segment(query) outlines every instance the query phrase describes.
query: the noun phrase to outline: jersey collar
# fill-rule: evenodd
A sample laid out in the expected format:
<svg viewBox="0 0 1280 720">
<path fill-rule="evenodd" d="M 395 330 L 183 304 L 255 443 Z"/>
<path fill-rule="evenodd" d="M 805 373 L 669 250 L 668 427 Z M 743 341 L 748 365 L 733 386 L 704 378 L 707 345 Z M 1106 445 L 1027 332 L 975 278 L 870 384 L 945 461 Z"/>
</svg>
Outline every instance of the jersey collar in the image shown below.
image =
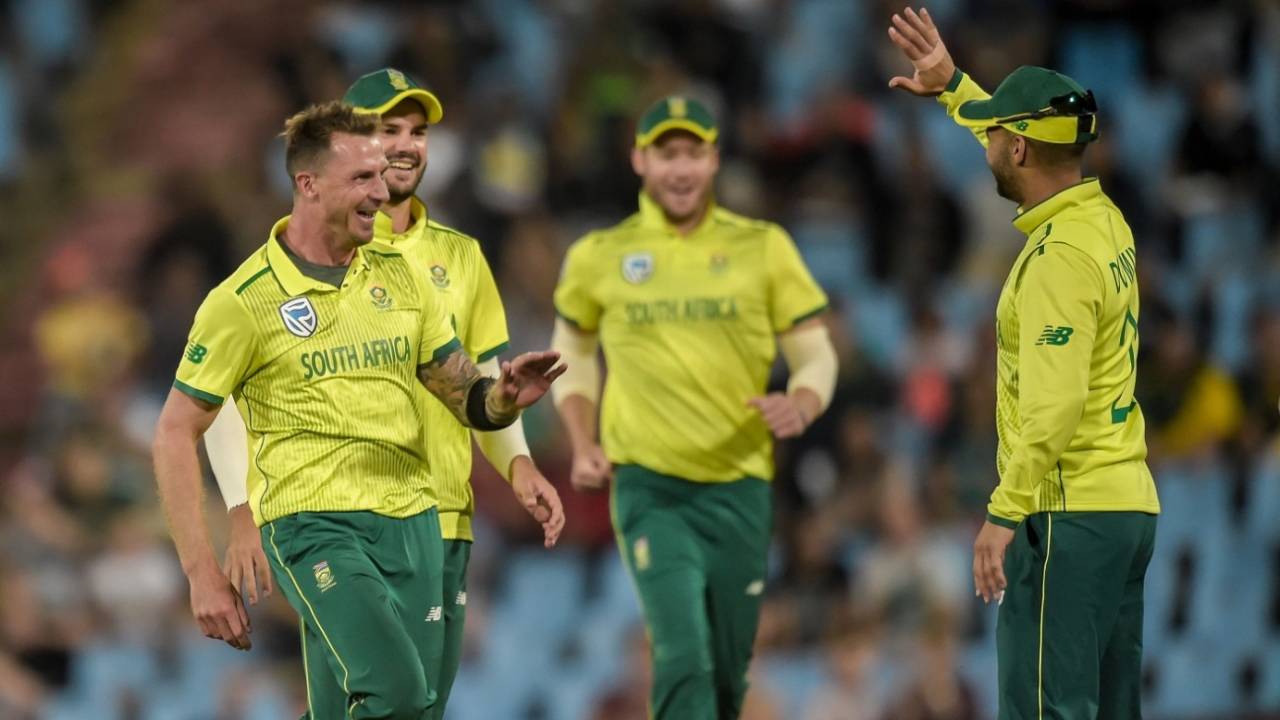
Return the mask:
<svg viewBox="0 0 1280 720">
<path fill-rule="evenodd" d="M 1090 204 L 1103 194 L 1097 177 L 1086 179 L 1059 192 L 1025 210 L 1020 210 L 1019 214 L 1013 221 L 1013 225 L 1026 235 L 1030 235 L 1046 221 L 1072 206 Z"/>
<path fill-rule="evenodd" d="M 428 214 L 426 206 L 415 196 L 410 198 L 411 225 L 402 233 L 394 233 L 391 217 L 384 212 L 379 212 L 375 218 L 375 239 L 386 244 L 392 245 L 402 249 L 414 244 L 424 236 L 428 221 Z"/>
<path fill-rule="evenodd" d="M 639 213 L 641 226 L 650 229 L 659 230 L 680 238 L 679 232 L 668 221 L 660 205 L 642 190 L 639 195 Z M 708 208 L 699 225 L 683 238 L 687 239 L 694 238 L 711 225 L 713 216 L 717 207 L 713 196 L 708 202 Z"/>
<path fill-rule="evenodd" d="M 271 229 L 267 243 L 267 261 L 273 273 L 287 294 L 294 297 L 311 291 L 322 292 L 332 292 L 338 289 L 326 283 L 308 277 L 299 270 L 283 249 L 279 236 L 286 230 L 291 216 L 285 216 L 276 222 Z M 347 277 L 353 277 L 369 269 L 367 257 L 362 247 L 357 247 Z"/>
</svg>

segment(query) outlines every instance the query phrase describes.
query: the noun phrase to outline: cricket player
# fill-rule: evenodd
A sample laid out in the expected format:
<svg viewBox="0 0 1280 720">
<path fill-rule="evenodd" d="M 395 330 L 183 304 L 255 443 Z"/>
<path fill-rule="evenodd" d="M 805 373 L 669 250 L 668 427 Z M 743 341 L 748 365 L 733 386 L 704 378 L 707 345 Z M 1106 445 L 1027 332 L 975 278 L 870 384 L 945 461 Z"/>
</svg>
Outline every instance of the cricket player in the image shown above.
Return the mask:
<svg viewBox="0 0 1280 720">
<path fill-rule="evenodd" d="M 343 99 L 361 112 L 380 116 L 379 134 L 389 165 L 383 175 L 390 197 L 375 219 L 374 239 L 393 247 L 427 278 L 446 311 L 464 349 L 484 375 L 499 375 L 497 356 L 509 347 L 504 310 L 490 268 L 476 240 L 430 219 L 426 208 L 414 195 L 426 169 L 428 128 L 444 116 L 439 100 L 402 71 L 387 68 L 364 75 L 351 85 Z M 423 491 L 437 493 L 444 552 L 444 657 L 431 681 L 439 696 L 431 717 L 441 718 L 460 663 L 467 598 L 466 578 L 472 542 L 473 494 L 471 484 L 471 435 L 443 403 L 424 391 L 418 393 L 428 432 L 424 457 L 434 486 Z M 247 457 L 244 423 L 234 405 L 224 408 L 215 424 L 220 434 L 206 438 L 211 463 L 228 505 L 232 529 L 226 564 L 231 581 L 256 603 L 259 583 L 269 592 L 270 576 L 256 527 L 248 510 L 243 457 Z M 495 432 L 474 432 L 477 443 L 494 468 L 511 483 L 518 500 L 543 525 L 545 546 L 553 547 L 565 523 L 559 495 L 533 463 L 519 419 L 510 426 Z M 345 694 L 323 674 L 307 678 L 314 707 L 328 707 L 340 717 L 345 710 Z M 311 667 L 323 661 L 323 644 L 310 627 L 305 628 L 306 645 Z"/>
<path fill-rule="evenodd" d="M 572 368 L 555 399 L 574 446 L 572 481 L 577 489 L 601 489 L 612 480 L 611 507 L 619 548 L 638 590 L 652 646 L 652 716 L 660 720 L 723 720 L 740 716 L 764 583 L 772 517 L 773 441 L 800 435 L 829 405 L 837 372 L 836 357 L 821 317 L 828 303 L 786 232 L 775 224 L 743 217 L 715 205 L 712 184 L 719 168 L 718 126 L 706 106 L 690 98 L 668 97 L 653 105 L 639 120 L 631 164 L 642 181 L 638 212 L 616 226 L 586 235 L 569 248 L 554 298 L 559 318 L 552 341 Z M 786 392 L 764 393 L 779 345 L 792 373 Z M 602 344 L 608 367 L 602 403 L 597 346 Z"/>
<path fill-rule="evenodd" d="M 973 571 L 977 593 L 986 601 L 1002 599 L 998 617 L 999 717 L 1003 719 L 1140 719 L 1144 576 L 1153 551 L 1159 502 L 1146 459 L 1143 414 L 1134 397 L 1137 364 L 1139 297 L 1133 236 L 1120 211 L 1103 192 L 1096 178 L 1082 178 L 1082 158 L 1087 144 L 1098 137 L 1097 107 L 1092 94 L 1064 75 L 1040 67 L 1018 67 L 989 95 L 955 66 L 927 12 L 908 9 L 892 18 L 889 36 L 915 66 L 914 76 L 892 78 L 890 86 L 938 99 L 952 118 L 981 141 L 1000 195 L 1018 204 L 1014 225 L 1028 237 L 1004 284 L 996 310 L 998 360 L 997 409 L 999 483 L 989 503 L 987 521 L 975 541 Z"/>
<path fill-rule="evenodd" d="M 393 248 L 371 243 L 378 211 L 390 195 L 383 177 L 388 165 L 376 117 L 334 102 L 306 109 L 285 123 L 286 163 L 294 184 L 293 213 L 277 222 L 264 245 L 210 293 L 198 311 L 176 379 L 157 426 L 154 451 L 160 495 L 191 591 L 192 611 L 206 635 L 248 649 L 249 622 L 236 589 L 217 564 L 205 526 L 196 444 L 227 396 L 234 395 L 247 422 L 252 458 L 249 464 L 249 501 L 281 590 L 324 647 L 324 667 L 307 667 L 309 673 L 331 673 L 347 698 L 347 718 L 425 719 L 438 696 L 429 669 L 443 661 L 443 560 L 437 504 L 424 458 L 427 428 L 416 384 L 422 383 L 462 424 L 494 431 L 514 423 L 521 410 L 539 399 L 563 370 L 555 353 L 528 353 L 502 365 L 499 379 L 479 373 L 456 337 L 444 304 L 429 279 Z"/>
</svg>

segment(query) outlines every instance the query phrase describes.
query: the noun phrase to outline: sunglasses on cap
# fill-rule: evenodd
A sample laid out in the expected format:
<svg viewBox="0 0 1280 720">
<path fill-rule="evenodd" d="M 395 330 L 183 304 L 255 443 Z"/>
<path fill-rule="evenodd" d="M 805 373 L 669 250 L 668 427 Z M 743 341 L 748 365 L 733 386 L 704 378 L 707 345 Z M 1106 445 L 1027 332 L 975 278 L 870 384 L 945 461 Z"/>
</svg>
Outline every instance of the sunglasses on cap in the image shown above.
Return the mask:
<svg viewBox="0 0 1280 720">
<path fill-rule="evenodd" d="M 1039 110 L 996 119 L 1001 124 L 1023 120 L 1032 120 L 1055 116 L 1067 116 L 1084 117 L 1095 115 L 1098 110 L 1095 98 L 1091 90 L 1082 94 L 1074 91 L 1065 95 L 1055 97 L 1050 100 L 1048 107 Z"/>
</svg>

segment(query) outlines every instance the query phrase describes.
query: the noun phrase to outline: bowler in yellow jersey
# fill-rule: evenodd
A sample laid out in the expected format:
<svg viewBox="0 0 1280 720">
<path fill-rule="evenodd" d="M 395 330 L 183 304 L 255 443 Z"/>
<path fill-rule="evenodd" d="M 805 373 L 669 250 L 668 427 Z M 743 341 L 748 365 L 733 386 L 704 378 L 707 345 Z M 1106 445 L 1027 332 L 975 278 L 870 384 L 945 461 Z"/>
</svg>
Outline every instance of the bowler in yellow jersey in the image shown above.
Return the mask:
<svg viewBox="0 0 1280 720">
<path fill-rule="evenodd" d="M 294 185 L 293 213 L 274 225 L 266 244 L 210 293 L 198 311 L 176 379 L 157 426 L 154 453 L 160 495 L 182 565 L 190 581 L 192 611 L 206 635 L 248 649 L 248 619 L 235 588 L 216 563 L 205 525 L 196 444 L 226 398 L 235 394 L 250 435 L 249 502 L 282 592 L 325 646 L 323 667 L 307 667 L 308 673 L 330 673 L 345 693 L 347 717 L 425 719 L 437 698 L 428 669 L 440 662 L 443 647 L 441 577 L 443 563 L 437 503 L 423 459 L 425 421 L 417 395 L 419 382 L 444 403 L 458 420 L 478 429 L 493 430 L 513 424 L 521 409 L 538 400 L 562 371 L 556 353 L 529 353 L 503 364 L 498 380 L 481 375 L 463 350 L 429 281 L 393 248 L 371 243 L 377 210 L 389 197 L 383 174 L 388 165 L 375 118 L 338 102 L 308 108 L 285 123 L 286 163 Z"/>
<path fill-rule="evenodd" d="M 986 601 L 1001 600 L 997 628 L 1000 719 L 1131 720 L 1141 717 L 1143 583 L 1154 545 L 1159 502 L 1147 463 L 1142 411 L 1134 397 L 1137 364 L 1139 300 L 1134 239 L 1122 215 L 1094 178 L 1082 178 L 1082 159 L 1087 144 L 1098 137 L 1097 105 L 1091 93 L 1064 75 L 1040 67 L 1018 67 L 989 95 L 955 66 L 927 12 L 909 9 L 893 17 L 889 36 L 915 66 L 913 77 L 895 77 L 889 85 L 933 97 L 983 144 L 1000 195 L 1018 204 L 1014 225 L 1028 237 L 1001 291 L 996 311 L 998 470 L 1000 479 L 975 546 L 973 571 L 977 593 Z"/>
<path fill-rule="evenodd" d="M 611 507 L 619 548 L 638 590 L 652 646 L 651 716 L 660 720 L 721 720 L 740 716 L 764 583 L 770 531 L 774 439 L 798 436 L 828 405 L 835 382 L 836 359 L 820 316 L 828 304 L 786 232 L 775 224 L 743 217 L 715 205 L 711 188 L 719 163 L 717 123 L 702 102 L 678 96 L 660 100 L 640 118 L 631 163 L 642 181 L 638 212 L 613 227 L 588 234 L 570 247 L 554 297 L 559 319 L 553 341 L 572 368 L 555 398 L 574 448 L 572 483 L 581 490 L 611 486 Z M 779 344 L 792 372 L 787 392 L 764 392 Z M 601 404 L 597 346 L 602 346 L 608 367 Z"/>
<path fill-rule="evenodd" d="M 400 252 L 426 279 L 443 306 L 466 353 L 484 375 L 498 375 L 498 356 L 509 347 L 504 309 L 490 269 L 477 240 L 431 219 L 424 204 L 414 196 L 428 165 L 428 128 L 444 117 L 440 101 L 407 74 L 391 67 L 366 74 L 350 86 L 343 99 L 359 112 L 376 114 L 380 120 L 379 136 L 389 164 L 383 175 L 390 195 L 375 219 L 374 239 Z M 554 546 L 565 520 L 558 493 L 533 464 L 520 421 L 496 432 L 471 431 L 458 421 L 446 406 L 424 390 L 418 393 L 427 430 L 424 458 L 433 484 L 422 491 L 437 495 L 443 547 L 443 623 L 445 642 L 442 662 L 427 671 L 437 673 L 431 680 L 440 698 L 432 709 L 432 718 L 441 718 L 461 660 L 467 597 L 466 579 L 473 534 L 474 497 L 471 486 L 472 432 L 481 450 L 501 476 L 509 480 L 518 499 L 543 526 L 546 547 Z M 247 505 L 235 505 L 232 498 L 245 498 L 245 474 L 229 461 L 247 453 L 243 421 L 233 406 L 222 411 L 219 422 L 236 427 L 224 442 L 209 444 L 210 461 L 230 507 L 232 533 L 227 562 L 232 581 L 256 602 L 257 580 L 267 562 Z M 346 699 L 339 686 L 320 675 L 308 678 L 309 694 L 315 704 L 343 713 Z M 312 627 L 306 626 L 306 649 L 312 665 L 323 663 L 323 644 Z"/>
</svg>

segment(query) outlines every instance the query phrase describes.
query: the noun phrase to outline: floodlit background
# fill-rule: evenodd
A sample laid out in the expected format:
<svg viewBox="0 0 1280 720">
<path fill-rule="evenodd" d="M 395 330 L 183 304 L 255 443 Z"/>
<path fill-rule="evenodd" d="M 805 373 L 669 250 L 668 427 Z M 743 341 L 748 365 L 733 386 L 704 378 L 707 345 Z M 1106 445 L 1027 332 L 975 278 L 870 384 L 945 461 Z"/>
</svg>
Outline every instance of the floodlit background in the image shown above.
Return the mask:
<svg viewBox="0 0 1280 720">
<path fill-rule="evenodd" d="M 626 161 L 635 117 L 651 100 L 677 90 L 709 100 L 723 119 L 724 164 L 717 197 L 728 208 L 784 224 L 834 302 L 830 318 L 843 367 L 835 406 L 802 440 L 781 446 L 772 569 L 753 673 L 750 719 L 865 720 L 990 718 L 994 715 L 994 613 L 972 597 L 969 548 L 994 481 L 993 302 L 1020 240 L 975 143 L 932 102 L 888 93 L 887 78 L 909 69 L 883 34 L 896 3 L 853 0 L 493 0 L 359 3 L 292 0 L 0 0 L 0 540 L 0 717 L 175 720 L 296 718 L 305 703 L 295 617 L 279 596 L 253 610 L 255 649 L 242 655 L 200 637 L 187 611 L 187 590 L 157 507 L 147 447 L 195 309 L 208 289 L 261 243 L 290 200 L 278 131 L 285 116 L 310 102 L 337 97 L 355 76 L 390 63 L 422 78 L 444 102 L 445 121 L 430 130 L 430 165 L 422 191 L 433 216 L 481 239 L 506 302 L 514 351 L 545 347 L 553 320 L 551 294 L 565 246 L 587 230 L 616 222 L 634 209 L 638 185 Z M 1165 510 L 1147 588 L 1147 718 L 1247 718 L 1280 712 L 1280 222 L 1280 6 L 1270 1 L 938 0 L 929 5 L 959 63 L 989 88 L 1020 63 L 1051 64 L 1098 93 L 1103 137 L 1088 161 L 1136 231 L 1142 287 L 1140 397 Z M 472 567 L 466 660 L 448 712 L 451 719 L 625 720 L 644 717 L 646 651 L 635 599 L 614 552 L 605 500 L 568 490 L 566 444 L 548 402 L 526 420 L 537 460 L 565 495 L 570 523 L 559 549 L 542 551 L 536 529 L 482 460 L 477 471 L 480 515 Z M 209 500 L 212 527 L 225 529 L 220 503 Z"/>
</svg>

